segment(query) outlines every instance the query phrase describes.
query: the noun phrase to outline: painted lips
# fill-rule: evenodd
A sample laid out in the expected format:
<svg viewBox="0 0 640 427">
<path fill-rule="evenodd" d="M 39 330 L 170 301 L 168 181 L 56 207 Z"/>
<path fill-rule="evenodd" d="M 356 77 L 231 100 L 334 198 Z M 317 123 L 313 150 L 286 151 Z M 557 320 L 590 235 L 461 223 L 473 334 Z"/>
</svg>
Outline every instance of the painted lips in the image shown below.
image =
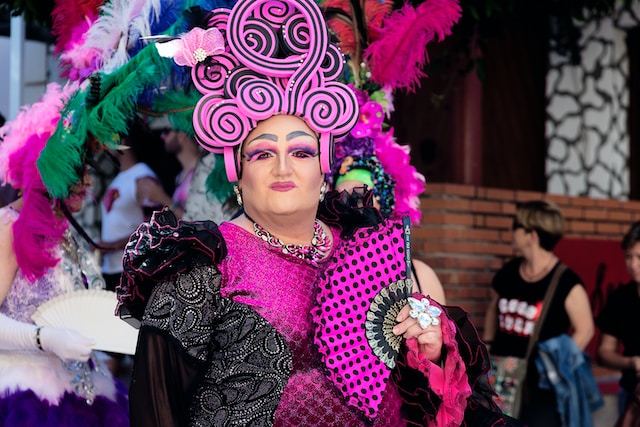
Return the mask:
<svg viewBox="0 0 640 427">
<path fill-rule="evenodd" d="M 292 182 L 276 182 L 270 185 L 270 189 L 274 190 L 275 191 L 285 192 L 291 190 L 297 186 Z"/>
</svg>

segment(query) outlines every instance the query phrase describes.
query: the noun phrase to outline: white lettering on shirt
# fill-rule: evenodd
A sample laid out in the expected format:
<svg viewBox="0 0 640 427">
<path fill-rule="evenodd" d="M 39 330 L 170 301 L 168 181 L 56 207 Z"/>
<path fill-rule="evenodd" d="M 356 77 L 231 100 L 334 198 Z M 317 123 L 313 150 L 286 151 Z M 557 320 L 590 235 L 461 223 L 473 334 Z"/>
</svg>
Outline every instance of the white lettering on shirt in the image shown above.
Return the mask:
<svg viewBox="0 0 640 427">
<path fill-rule="evenodd" d="M 542 301 L 532 305 L 525 301 L 521 301 L 514 298 L 511 299 L 503 298 L 498 299 L 498 308 L 499 328 L 503 331 L 512 334 L 523 336 L 530 336 L 541 311 Z"/>
</svg>

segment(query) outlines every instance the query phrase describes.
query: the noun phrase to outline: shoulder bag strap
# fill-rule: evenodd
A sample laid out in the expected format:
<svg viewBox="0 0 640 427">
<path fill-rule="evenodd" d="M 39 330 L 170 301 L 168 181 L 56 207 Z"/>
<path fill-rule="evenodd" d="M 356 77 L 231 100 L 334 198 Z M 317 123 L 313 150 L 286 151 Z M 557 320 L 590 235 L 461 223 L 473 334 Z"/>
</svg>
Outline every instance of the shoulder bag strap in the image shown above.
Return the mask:
<svg viewBox="0 0 640 427">
<path fill-rule="evenodd" d="M 539 334 L 549 309 L 549 307 L 558 285 L 561 276 L 567 268 L 565 264 L 561 260 L 556 268 L 553 275 L 549 286 L 545 294 L 540 315 L 535 324 L 534 329 L 530 337 L 525 357 L 528 360 L 537 342 Z"/>
</svg>

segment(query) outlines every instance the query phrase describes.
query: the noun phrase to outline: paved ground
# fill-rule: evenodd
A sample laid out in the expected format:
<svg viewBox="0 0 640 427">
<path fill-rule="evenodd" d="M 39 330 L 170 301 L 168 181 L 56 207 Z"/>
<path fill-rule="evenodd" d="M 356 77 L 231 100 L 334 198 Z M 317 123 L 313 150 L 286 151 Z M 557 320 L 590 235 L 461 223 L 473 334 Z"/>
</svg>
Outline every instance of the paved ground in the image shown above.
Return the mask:
<svg viewBox="0 0 640 427">
<path fill-rule="evenodd" d="M 617 409 L 617 396 L 613 394 L 604 394 L 605 404 L 604 406 L 593 414 L 594 424 L 595 427 L 612 427 L 617 419 L 618 414 Z"/>
<path fill-rule="evenodd" d="M 620 376 L 619 372 L 610 370 L 594 365 L 593 368 L 594 375 L 601 388 L 605 402 L 605 405 L 593 414 L 594 426 L 597 427 L 613 427 L 618 417 L 617 398 L 618 383 Z"/>
</svg>

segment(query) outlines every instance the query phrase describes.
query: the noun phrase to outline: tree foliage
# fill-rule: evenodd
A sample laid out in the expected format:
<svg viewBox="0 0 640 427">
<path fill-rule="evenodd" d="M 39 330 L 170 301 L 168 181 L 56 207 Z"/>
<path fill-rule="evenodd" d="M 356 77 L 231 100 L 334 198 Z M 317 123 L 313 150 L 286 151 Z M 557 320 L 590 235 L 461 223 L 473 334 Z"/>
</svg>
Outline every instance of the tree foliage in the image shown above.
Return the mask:
<svg viewBox="0 0 640 427">
<path fill-rule="evenodd" d="M 47 30 L 50 30 L 52 24 L 51 13 L 54 7 L 54 0 L 0 0 L 0 12 L 9 12 L 13 16 L 23 16 L 26 23 L 41 27 Z"/>
</svg>

